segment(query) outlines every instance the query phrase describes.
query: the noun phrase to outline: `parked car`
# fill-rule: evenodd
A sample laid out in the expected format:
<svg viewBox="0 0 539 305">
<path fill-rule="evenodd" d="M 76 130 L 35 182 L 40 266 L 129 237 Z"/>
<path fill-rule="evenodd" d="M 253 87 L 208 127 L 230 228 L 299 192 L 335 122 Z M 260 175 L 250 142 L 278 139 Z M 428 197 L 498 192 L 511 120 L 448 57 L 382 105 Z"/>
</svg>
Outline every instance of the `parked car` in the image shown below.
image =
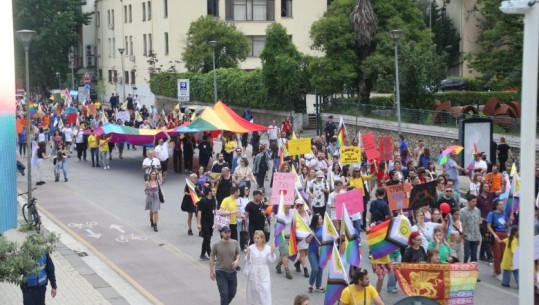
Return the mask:
<svg viewBox="0 0 539 305">
<path fill-rule="evenodd" d="M 460 78 L 450 78 L 442 80 L 440 88 L 440 91 L 462 91 L 467 90 L 467 86 L 465 80 Z"/>
</svg>

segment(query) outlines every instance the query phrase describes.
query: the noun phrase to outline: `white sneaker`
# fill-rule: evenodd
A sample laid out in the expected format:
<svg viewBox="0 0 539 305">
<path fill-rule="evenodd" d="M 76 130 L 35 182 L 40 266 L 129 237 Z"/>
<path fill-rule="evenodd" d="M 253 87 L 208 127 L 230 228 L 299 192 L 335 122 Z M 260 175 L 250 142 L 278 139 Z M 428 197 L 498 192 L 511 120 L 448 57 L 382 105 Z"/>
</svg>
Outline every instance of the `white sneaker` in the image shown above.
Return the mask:
<svg viewBox="0 0 539 305">
<path fill-rule="evenodd" d="M 502 281 L 502 274 L 498 275 L 495 277 L 500 281 Z"/>
<path fill-rule="evenodd" d="M 104 170 L 108 169 L 106 168 L 108 167 L 104 166 Z"/>
<path fill-rule="evenodd" d="M 110 169 L 110 166 L 107 166 L 107 169 Z"/>
</svg>

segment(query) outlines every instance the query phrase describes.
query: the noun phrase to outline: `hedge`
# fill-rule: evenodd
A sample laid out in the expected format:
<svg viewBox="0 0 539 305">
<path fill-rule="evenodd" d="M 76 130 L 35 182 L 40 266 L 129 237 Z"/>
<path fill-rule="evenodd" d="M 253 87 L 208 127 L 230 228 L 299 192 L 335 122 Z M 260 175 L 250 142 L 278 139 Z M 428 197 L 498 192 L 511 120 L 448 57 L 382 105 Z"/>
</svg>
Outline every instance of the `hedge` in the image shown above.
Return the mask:
<svg viewBox="0 0 539 305">
<path fill-rule="evenodd" d="M 501 103 L 504 103 L 512 101 L 520 101 L 520 93 L 516 91 L 497 91 L 487 92 L 465 91 L 449 91 L 436 93 L 433 95 L 434 100 L 447 101 L 451 101 L 451 106 L 477 105 L 478 103 L 481 105 L 485 104 L 488 99 L 492 97 L 496 97 Z M 433 105 L 434 108 L 434 102 Z"/>
</svg>

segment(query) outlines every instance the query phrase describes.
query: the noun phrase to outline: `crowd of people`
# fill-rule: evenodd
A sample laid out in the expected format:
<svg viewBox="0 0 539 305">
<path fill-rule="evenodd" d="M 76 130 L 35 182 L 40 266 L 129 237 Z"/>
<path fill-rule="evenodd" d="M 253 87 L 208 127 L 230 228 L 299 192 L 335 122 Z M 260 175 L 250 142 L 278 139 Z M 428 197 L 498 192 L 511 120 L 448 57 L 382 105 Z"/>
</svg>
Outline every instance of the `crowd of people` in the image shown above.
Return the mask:
<svg viewBox="0 0 539 305">
<path fill-rule="evenodd" d="M 319 246 L 326 212 L 337 230 L 341 228 L 336 211 L 335 196 L 354 189 L 363 190 L 364 213 L 350 214 L 351 221 L 357 232 L 365 231 L 397 215 L 396 211 L 390 211 L 384 186 L 409 183 L 413 186 L 436 180 L 436 204 L 398 212 L 408 217 L 413 226 L 408 245 L 384 257 L 370 260 L 377 282 L 371 286 L 368 271 L 345 264 L 351 283 L 342 293 L 338 304 L 355 304 L 354 300 L 364 300 L 368 303 L 383 304 L 380 294 L 387 275 L 387 293 L 398 293 L 391 264 L 401 262 L 451 263 L 484 260 L 492 264 L 494 274 L 504 287 L 509 287 L 511 273 L 518 283 L 518 270 L 512 270 L 512 255 L 518 243 L 518 211 L 507 212 L 499 195 L 505 192 L 506 163 L 512 151 L 503 138 L 498 148 L 498 163 L 477 152 L 473 169 L 460 167 L 453 152 L 443 168 L 437 168 L 429 149 L 422 139 L 413 150 L 401 133 L 395 144 L 393 161 L 367 160 L 365 153 L 356 164 L 340 164 L 336 135 L 337 127 L 332 118 L 326 123 L 324 135 L 312 139 L 311 152 L 298 156 L 287 156 L 287 143 L 295 134 L 288 116 L 279 127 L 274 120 L 267 130 L 268 144 L 261 143 L 261 132 L 239 135 L 228 132 L 221 133 L 222 149 L 215 152 L 211 133 L 190 134 L 159 140 L 148 148 L 144 145 L 142 167 L 145 186 L 146 204 L 152 229 L 157 232 L 158 215 L 162 202 L 161 186 L 167 182 L 168 166 L 172 161 L 175 174 L 188 173 L 188 178 L 193 187 L 185 186 L 181 209 L 187 213 L 188 235 L 193 235 L 193 220 L 202 239 L 199 260 L 209 262 L 211 279 L 217 282 L 222 304 L 229 304 L 235 295 L 237 286 L 236 272 L 243 269 L 247 277 L 247 304 L 271 304 L 270 264 L 275 264 L 275 272 L 292 281 L 294 271 L 307 279 L 306 292 L 326 293 L 322 283 L 323 268 L 319 266 Z M 55 181 L 59 181 L 61 173 L 67 183 L 67 162 L 75 150 L 79 162 L 86 161 L 86 150 L 90 149 L 92 167 L 111 169 L 112 151 L 118 149 L 118 159 L 123 159 L 124 146 L 130 147 L 130 143 L 112 143 L 109 135 L 96 136 L 96 129 L 105 122 L 141 128 L 169 128 L 180 125 L 190 117 L 171 113 L 160 115 L 155 108 L 138 110 L 136 105 L 130 104 L 131 121 L 124 122 L 115 118 L 115 109 L 122 106 L 115 102 L 111 109 L 105 109 L 93 115 L 82 111 L 77 124 L 55 125 L 52 112 L 36 118 L 35 126 L 40 126 L 36 136 L 38 184 L 43 184 L 42 175 L 45 159 L 53 157 Z M 272 241 L 272 221 L 277 211 L 276 202 L 271 202 L 266 195 L 266 186 L 272 187 L 272 175 L 277 172 L 296 172 L 298 177 L 296 184 L 298 194 L 293 202 L 286 203 L 284 211 L 285 218 L 284 241 L 277 250 Z M 289 261 L 288 248 L 290 229 L 294 212 L 311 228 L 312 234 L 298 243 L 299 254 L 296 262 Z M 228 218 L 228 223 L 219 230 L 220 239 L 212 245 L 216 215 Z M 469 187 L 460 187 L 459 174 L 474 171 Z M 19 136 L 19 156 L 25 156 L 26 129 Z M 343 253 L 344 235 L 340 235 L 335 245 Z M 308 304 L 308 296 L 298 296 L 294 304 Z M 350 145 L 359 146 L 360 138 L 349 138 Z M 254 119 L 248 109 L 242 116 L 247 119 Z M 194 159 L 195 149 L 199 150 L 198 163 Z M 250 144 L 252 153 L 249 157 L 246 151 Z M 449 206 L 448 212 L 441 206 Z M 48 145 L 52 151 L 47 155 Z"/>
</svg>

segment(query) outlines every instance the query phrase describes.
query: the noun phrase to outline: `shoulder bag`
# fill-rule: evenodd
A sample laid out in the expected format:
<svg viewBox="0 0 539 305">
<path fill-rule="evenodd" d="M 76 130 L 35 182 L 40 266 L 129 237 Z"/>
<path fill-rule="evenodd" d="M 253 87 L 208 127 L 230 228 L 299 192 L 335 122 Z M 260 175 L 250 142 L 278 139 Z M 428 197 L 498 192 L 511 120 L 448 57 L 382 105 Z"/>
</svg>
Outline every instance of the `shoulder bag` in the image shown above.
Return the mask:
<svg viewBox="0 0 539 305">
<path fill-rule="evenodd" d="M 158 185 L 158 196 L 160 203 L 165 203 L 164 195 L 163 194 L 159 183 L 157 183 Z"/>
</svg>

